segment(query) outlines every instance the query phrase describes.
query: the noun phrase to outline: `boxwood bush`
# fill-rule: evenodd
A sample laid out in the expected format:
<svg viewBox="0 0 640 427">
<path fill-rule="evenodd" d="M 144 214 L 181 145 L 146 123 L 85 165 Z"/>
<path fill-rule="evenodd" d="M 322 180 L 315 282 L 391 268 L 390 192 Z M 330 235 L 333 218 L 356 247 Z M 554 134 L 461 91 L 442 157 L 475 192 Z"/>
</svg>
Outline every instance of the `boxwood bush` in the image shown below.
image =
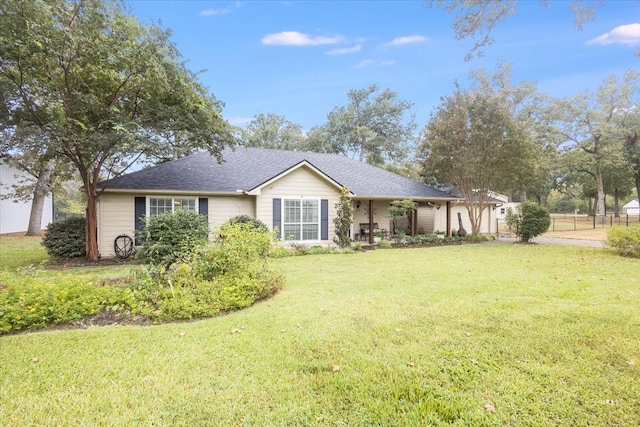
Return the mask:
<svg viewBox="0 0 640 427">
<path fill-rule="evenodd" d="M 84 218 L 73 217 L 63 221 L 55 222 L 48 225 L 47 230 L 43 238 L 42 243 L 49 255 L 56 258 L 71 258 L 80 257 L 85 255 L 85 231 L 86 227 Z"/>
</svg>

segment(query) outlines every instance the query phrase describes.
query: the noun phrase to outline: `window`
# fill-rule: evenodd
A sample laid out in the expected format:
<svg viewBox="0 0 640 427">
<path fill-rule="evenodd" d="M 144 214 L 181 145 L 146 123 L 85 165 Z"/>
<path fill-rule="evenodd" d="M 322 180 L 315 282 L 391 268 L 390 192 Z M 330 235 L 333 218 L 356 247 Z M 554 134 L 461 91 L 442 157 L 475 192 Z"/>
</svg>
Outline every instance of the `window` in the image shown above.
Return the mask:
<svg viewBox="0 0 640 427">
<path fill-rule="evenodd" d="M 501 208 L 500 210 L 500 214 L 503 215 L 505 214 L 505 208 Z"/>
<path fill-rule="evenodd" d="M 319 200 L 315 199 L 283 199 L 283 235 L 286 240 L 320 240 L 320 213 L 319 209 L 320 205 Z"/>
<path fill-rule="evenodd" d="M 197 198 L 189 197 L 148 197 L 148 216 L 157 216 L 166 213 L 172 213 L 181 209 L 192 210 L 197 211 Z"/>
</svg>

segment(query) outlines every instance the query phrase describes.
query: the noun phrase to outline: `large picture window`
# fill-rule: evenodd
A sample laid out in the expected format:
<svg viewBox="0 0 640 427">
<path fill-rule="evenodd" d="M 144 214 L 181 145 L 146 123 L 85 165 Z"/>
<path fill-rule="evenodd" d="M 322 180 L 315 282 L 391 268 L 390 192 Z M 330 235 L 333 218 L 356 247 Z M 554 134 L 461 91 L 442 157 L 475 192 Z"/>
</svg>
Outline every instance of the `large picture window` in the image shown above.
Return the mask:
<svg viewBox="0 0 640 427">
<path fill-rule="evenodd" d="M 197 198 L 193 197 L 148 197 L 148 209 L 147 216 L 157 216 L 166 213 L 173 213 L 178 210 L 184 209 L 197 211 L 198 207 Z"/>
<path fill-rule="evenodd" d="M 318 199 L 283 199 L 283 235 L 286 240 L 320 240 L 320 204 Z"/>
</svg>

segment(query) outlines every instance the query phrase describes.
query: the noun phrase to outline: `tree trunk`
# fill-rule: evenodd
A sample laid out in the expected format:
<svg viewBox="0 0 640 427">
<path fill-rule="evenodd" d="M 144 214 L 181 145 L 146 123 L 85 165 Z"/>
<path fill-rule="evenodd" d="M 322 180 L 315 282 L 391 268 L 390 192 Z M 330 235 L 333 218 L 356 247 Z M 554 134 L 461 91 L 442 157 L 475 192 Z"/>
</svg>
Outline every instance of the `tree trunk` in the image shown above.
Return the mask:
<svg viewBox="0 0 640 427">
<path fill-rule="evenodd" d="M 28 226 L 28 229 L 26 233 L 27 236 L 40 236 L 42 225 L 42 217 L 46 198 L 49 193 L 49 188 L 53 165 L 53 161 L 49 161 L 43 165 L 38 174 L 38 178 L 34 189 Z"/>
<path fill-rule="evenodd" d="M 614 215 L 617 219 L 618 218 L 620 217 L 619 210 L 619 190 L 616 188 L 614 191 Z"/>
<path fill-rule="evenodd" d="M 89 188 L 86 192 L 87 199 L 86 218 L 86 258 L 90 261 L 98 261 L 99 257 L 99 251 L 97 239 L 97 198 L 95 189 Z"/>
<path fill-rule="evenodd" d="M 596 171 L 595 175 L 597 186 L 597 195 L 598 199 L 597 202 L 599 222 L 600 224 L 604 224 L 606 220 L 606 213 L 605 196 L 603 179 L 600 165 L 596 165 Z"/>
<path fill-rule="evenodd" d="M 636 194 L 638 198 L 639 204 L 640 207 L 640 173 L 636 173 L 634 179 L 635 177 Z M 640 221 L 640 214 L 638 220 Z"/>
</svg>

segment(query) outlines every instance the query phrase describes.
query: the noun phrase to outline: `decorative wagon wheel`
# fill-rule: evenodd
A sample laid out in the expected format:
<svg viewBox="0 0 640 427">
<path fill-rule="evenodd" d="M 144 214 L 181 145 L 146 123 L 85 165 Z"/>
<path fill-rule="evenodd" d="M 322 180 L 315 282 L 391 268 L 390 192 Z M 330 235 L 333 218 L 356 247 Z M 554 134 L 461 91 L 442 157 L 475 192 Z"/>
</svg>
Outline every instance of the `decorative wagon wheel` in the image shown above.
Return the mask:
<svg viewBox="0 0 640 427">
<path fill-rule="evenodd" d="M 134 253 L 135 249 L 134 242 L 133 238 L 126 234 L 121 234 L 114 239 L 114 251 L 116 256 L 121 259 L 126 259 L 130 257 Z"/>
</svg>

